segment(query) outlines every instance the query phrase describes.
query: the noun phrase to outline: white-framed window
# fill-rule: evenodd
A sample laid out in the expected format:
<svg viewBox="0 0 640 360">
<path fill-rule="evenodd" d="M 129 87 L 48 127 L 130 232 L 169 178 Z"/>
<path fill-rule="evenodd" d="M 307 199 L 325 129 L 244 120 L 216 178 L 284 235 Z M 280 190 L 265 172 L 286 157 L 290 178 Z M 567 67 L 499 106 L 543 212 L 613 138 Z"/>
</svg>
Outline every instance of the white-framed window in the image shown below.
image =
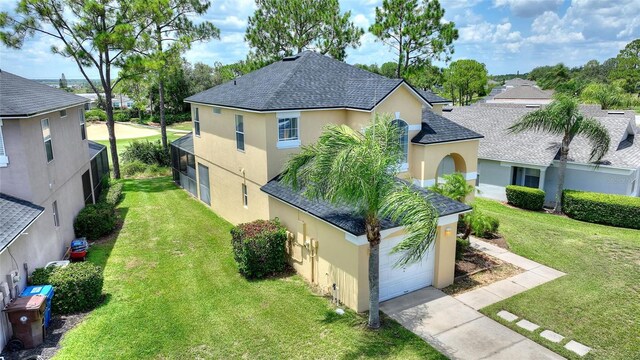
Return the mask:
<svg viewBox="0 0 640 360">
<path fill-rule="evenodd" d="M 247 185 L 243 183 L 242 186 L 242 197 L 243 205 L 244 207 L 248 207 L 248 194 Z"/>
<path fill-rule="evenodd" d="M 199 115 L 199 111 L 198 107 L 195 107 L 194 114 L 194 120 L 193 118 L 194 126 L 194 131 L 196 136 L 200 136 L 200 128 Z"/>
<path fill-rule="evenodd" d="M 111 107 L 116 108 L 120 108 L 121 106 L 121 105 L 120 101 L 114 101 L 113 104 L 113 106 Z"/>
<path fill-rule="evenodd" d="M 237 150 L 240 151 L 244 152 L 245 148 L 244 135 L 243 115 L 235 115 L 235 128 L 236 136 Z"/>
<path fill-rule="evenodd" d="M 7 157 L 6 149 L 4 144 L 4 140 L 2 128 L 3 124 L 2 120 L 0 118 L 0 167 L 7 167 L 9 162 L 8 155 Z"/>
<path fill-rule="evenodd" d="M 65 109 L 62 110 L 58 113 L 60 113 L 60 117 L 63 118 L 67 116 L 67 110 Z"/>
<path fill-rule="evenodd" d="M 91 105 L 89 104 L 91 103 L 85 103 L 84 105 L 84 109 L 86 110 L 90 110 Z"/>
<path fill-rule="evenodd" d="M 81 135 L 81 139 L 84 140 L 86 139 L 86 129 L 85 112 L 83 108 L 82 108 L 78 110 L 79 114 L 80 129 Z"/>
<path fill-rule="evenodd" d="M 57 202 L 58 201 L 54 201 L 52 204 L 52 210 L 53 214 L 54 226 L 58 227 L 60 226 L 58 209 Z"/>
<path fill-rule="evenodd" d="M 47 118 L 41 120 L 42 133 L 43 137 L 44 144 L 46 157 L 48 163 L 52 161 L 53 161 L 54 157 L 52 146 L 52 142 L 49 124 L 49 119 Z"/>
<path fill-rule="evenodd" d="M 408 128 L 408 124 L 404 120 L 400 119 L 396 119 L 391 123 L 398 127 L 399 131 L 399 141 L 403 154 L 402 162 L 400 163 L 399 170 L 402 171 L 408 171 L 408 155 L 409 149 Z"/>
<path fill-rule="evenodd" d="M 222 113 L 222 109 L 219 107 L 213 107 L 213 113 L 219 115 L 217 114 L 221 114 Z"/>
<path fill-rule="evenodd" d="M 278 127 L 278 138 L 277 147 L 281 149 L 286 148 L 300 147 L 299 127 L 299 113 L 295 112 L 290 112 L 286 113 L 277 113 Z"/>
</svg>

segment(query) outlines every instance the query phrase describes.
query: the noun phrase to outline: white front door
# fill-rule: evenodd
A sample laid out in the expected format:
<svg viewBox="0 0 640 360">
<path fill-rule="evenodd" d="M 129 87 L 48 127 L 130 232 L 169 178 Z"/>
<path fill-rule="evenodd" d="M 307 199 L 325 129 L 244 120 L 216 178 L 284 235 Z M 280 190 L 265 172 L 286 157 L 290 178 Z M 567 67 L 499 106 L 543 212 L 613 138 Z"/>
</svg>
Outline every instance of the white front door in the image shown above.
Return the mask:
<svg viewBox="0 0 640 360">
<path fill-rule="evenodd" d="M 384 240 L 380 243 L 380 263 L 379 267 L 380 273 L 380 293 L 379 300 L 383 301 L 417 290 L 431 285 L 433 280 L 435 261 L 435 248 L 433 243 L 421 261 L 402 267 L 395 267 L 396 262 L 402 257 L 401 253 L 391 254 L 391 250 L 399 243 L 403 240 L 403 236 Z"/>
</svg>

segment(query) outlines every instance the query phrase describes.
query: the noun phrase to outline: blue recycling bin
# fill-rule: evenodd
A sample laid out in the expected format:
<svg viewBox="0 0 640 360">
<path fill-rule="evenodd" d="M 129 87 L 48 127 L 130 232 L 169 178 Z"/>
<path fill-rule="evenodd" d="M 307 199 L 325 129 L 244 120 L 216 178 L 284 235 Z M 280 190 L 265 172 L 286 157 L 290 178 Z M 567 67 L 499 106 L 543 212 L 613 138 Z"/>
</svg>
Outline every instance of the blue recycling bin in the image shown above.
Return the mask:
<svg viewBox="0 0 640 360">
<path fill-rule="evenodd" d="M 20 297 L 24 297 L 36 295 L 41 295 L 46 297 L 46 304 L 44 316 L 44 327 L 48 328 L 50 321 L 51 317 L 52 299 L 54 295 L 54 288 L 50 285 L 38 285 L 36 286 L 30 286 L 24 289 L 20 296 Z"/>
</svg>

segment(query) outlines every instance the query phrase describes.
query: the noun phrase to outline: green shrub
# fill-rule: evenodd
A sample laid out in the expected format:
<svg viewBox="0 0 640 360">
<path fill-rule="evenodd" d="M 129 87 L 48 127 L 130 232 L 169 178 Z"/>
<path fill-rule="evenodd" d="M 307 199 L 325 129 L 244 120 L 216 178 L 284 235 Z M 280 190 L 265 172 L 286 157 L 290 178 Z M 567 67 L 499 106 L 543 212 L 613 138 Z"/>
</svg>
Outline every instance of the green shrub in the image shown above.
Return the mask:
<svg viewBox="0 0 640 360">
<path fill-rule="evenodd" d="M 115 229 L 117 220 L 114 207 L 113 205 L 106 203 L 99 202 L 99 203 L 85 206 L 77 215 L 74 221 L 74 229 L 77 237 L 85 237 L 90 240 L 95 240 L 101 237 L 109 234 Z"/>
<path fill-rule="evenodd" d="M 148 166 L 148 165 L 143 163 L 139 161 L 132 161 L 130 162 L 126 162 L 122 165 L 121 170 L 122 174 L 125 176 L 130 176 L 128 177 L 134 176 L 140 173 L 144 173 Z"/>
<path fill-rule="evenodd" d="M 148 165 L 152 165 L 154 164 L 162 166 L 170 166 L 170 157 L 169 152 L 162 147 L 160 140 L 153 142 L 147 140 L 143 141 L 133 140 L 122 155 L 123 162 L 131 162 L 138 161 Z"/>
<path fill-rule="evenodd" d="M 506 187 L 506 194 L 508 202 L 514 206 L 524 209 L 533 210 L 540 210 L 543 208 L 545 196 L 545 192 L 539 189 L 521 186 L 511 185 Z"/>
<path fill-rule="evenodd" d="M 131 119 L 128 112 L 126 111 L 120 110 L 116 110 L 113 115 L 114 119 L 114 121 L 119 122 L 129 122 Z"/>
<path fill-rule="evenodd" d="M 187 113 L 171 114 L 169 113 L 165 114 L 165 122 L 167 126 L 176 123 L 182 122 L 191 121 L 191 115 L 188 111 Z M 152 122 L 156 123 L 160 123 L 160 119 L 159 115 L 152 115 L 149 117 L 149 121 Z"/>
<path fill-rule="evenodd" d="M 572 218 L 583 221 L 621 227 L 636 229 L 640 229 L 640 198 L 629 196 L 608 194 L 570 190 L 563 191 L 563 210 L 565 214 Z"/>
<path fill-rule="evenodd" d="M 455 259 L 458 260 L 462 259 L 462 258 L 464 254 L 468 249 L 470 245 L 470 240 L 468 239 L 457 238 L 456 241 L 456 248 Z"/>
<path fill-rule="evenodd" d="M 448 197 L 460 202 L 465 202 L 466 197 L 475 191 L 473 186 L 468 184 L 463 174 L 458 172 L 457 173 L 449 174 L 443 176 L 446 182 L 436 184 L 431 187 L 430 186 L 430 190 Z"/>
<path fill-rule="evenodd" d="M 240 273 L 247 278 L 261 278 L 284 271 L 287 265 L 285 245 L 286 245 L 286 230 L 277 219 L 272 221 L 260 220 L 238 225 L 231 230 L 234 257 L 237 263 Z"/>
<path fill-rule="evenodd" d="M 118 204 L 122 198 L 123 183 L 119 182 L 114 182 L 116 183 L 111 184 L 106 191 L 103 191 L 103 196 L 104 198 L 100 200 L 103 201 L 110 205 L 114 206 Z"/>
<path fill-rule="evenodd" d="M 85 119 L 88 121 L 106 121 L 107 117 L 106 112 L 100 109 L 93 109 L 85 112 Z"/>
<path fill-rule="evenodd" d="M 479 236 L 477 237 L 487 238 L 497 233 L 499 226 L 499 220 L 496 218 L 486 214 L 479 209 L 475 206 L 473 206 L 473 211 L 470 213 L 464 215 L 464 221 L 474 235 Z"/>
<path fill-rule="evenodd" d="M 100 267 L 88 262 L 80 262 L 78 263 L 72 263 L 65 267 L 56 267 L 40 268 L 35 270 L 32 275 L 31 280 L 32 285 L 42 285 L 49 284 L 53 286 L 54 290 L 54 296 L 52 300 L 52 312 L 56 314 L 67 314 L 92 310 L 102 302 L 103 273 Z"/>
</svg>

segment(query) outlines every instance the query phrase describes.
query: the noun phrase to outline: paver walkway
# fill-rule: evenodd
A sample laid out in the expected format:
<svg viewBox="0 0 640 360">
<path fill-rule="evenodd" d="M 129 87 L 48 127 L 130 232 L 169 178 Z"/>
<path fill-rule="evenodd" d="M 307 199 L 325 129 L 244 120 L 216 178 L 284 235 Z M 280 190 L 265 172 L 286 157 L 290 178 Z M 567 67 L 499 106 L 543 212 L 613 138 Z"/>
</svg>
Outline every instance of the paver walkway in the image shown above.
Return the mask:
<svg viewBox="0 0 640 360">
<path fill-rule="evenodd" d="M 464 303 L 477 310 L 510 297 L 527 290 L 565 275 L 564 273 L 515 254 L 507 250 L 470 236 L 471 246 L 492 256 L 521 268 L 526 271 L 512 277 L 498 281 L 483 287 L 460 294 L 454 297 Z"/>
<path fill-rule="evenodd" d="M 565 274 L 514 254 L 506 250 L 473 238 L 471 242 L 473 247 L 524 269 L 524 273 L 454 297 L 450 296 L 435 288 L 429 287 L 381 303 L 381 310 L 452 359 L 468 360 L 485 359 L 513 359 L 526 360 L 565 359 L 559 355 L 478 312 L 477 309 L 481 308 L 523 291 L 554 279 Z"/>
</svg>

